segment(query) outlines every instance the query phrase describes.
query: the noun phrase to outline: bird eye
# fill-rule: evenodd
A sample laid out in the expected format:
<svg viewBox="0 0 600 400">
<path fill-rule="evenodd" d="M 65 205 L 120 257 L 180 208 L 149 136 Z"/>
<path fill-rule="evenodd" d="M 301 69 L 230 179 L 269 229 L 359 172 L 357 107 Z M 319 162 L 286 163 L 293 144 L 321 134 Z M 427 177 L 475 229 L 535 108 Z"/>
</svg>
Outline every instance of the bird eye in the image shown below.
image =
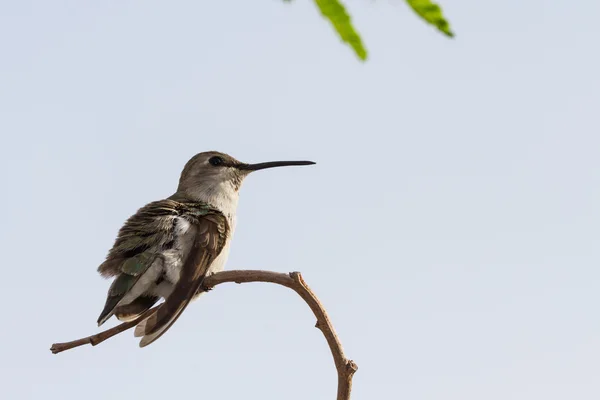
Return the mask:
<svg viewBox="0 0 600 400">
<path fill-rule="evenodd" d="M 222 158 L 218 156 L 214 156 L 209 159 L 209 163 L 213 166 L 218 166 L 223 164 L 224 162 L 223 158 Z"/>
</svg>

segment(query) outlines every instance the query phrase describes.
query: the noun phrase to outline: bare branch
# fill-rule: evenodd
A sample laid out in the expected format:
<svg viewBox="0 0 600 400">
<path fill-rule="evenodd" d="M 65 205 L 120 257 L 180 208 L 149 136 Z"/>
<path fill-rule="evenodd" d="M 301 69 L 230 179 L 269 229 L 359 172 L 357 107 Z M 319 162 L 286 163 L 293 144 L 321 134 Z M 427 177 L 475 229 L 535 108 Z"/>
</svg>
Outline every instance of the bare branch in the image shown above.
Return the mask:
<svg viewBox="0 0 600 400">
<path fill-rule="evenodd" d="M 204 281 L 203 286 L 208 289 L 226 282 L 244 283 L 255 282 L 266 282 L 278 284 L 294 290 L 309 306 L 317 319 L 315 327 L 319 328 L 325 337 L 330 348 L 338 374 L 338 383 L 337 400 L 349 400 L 350 396 L 353 376 L 358 368 L 355 362 L 346 358 L 340 341 L 328 316 L 325 309 L 316 296 L 306 284 L 298 271 L 287 274 L 268 271 L 252 270 L 233 270 L 220 272 L 207 277 Z M 55 354 L 87 344 L 94 346 L 120 333 L 133 327 L 156 311 L 160 305 L 153 308 L 134 320 L 123 323 L 100 333 L 70 342 L 53 344 L 50 350 Z"/>
</svg>

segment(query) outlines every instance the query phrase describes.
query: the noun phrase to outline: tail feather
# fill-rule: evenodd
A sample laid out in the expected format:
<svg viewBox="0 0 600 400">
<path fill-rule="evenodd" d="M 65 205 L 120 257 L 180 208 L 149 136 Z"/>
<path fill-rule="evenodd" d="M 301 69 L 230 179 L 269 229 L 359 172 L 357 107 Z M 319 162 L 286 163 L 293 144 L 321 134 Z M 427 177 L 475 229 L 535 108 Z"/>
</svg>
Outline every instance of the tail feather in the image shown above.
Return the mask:
<svg viewBox="0 0 600 400">
<path fill-rule="evenodd" d="M 103 324 L 114 314 L 114 310 L 120 299 L 119 297 L 109 295 L 105 304 L 105 306 L 100 315 L 97 321 L 99 327 Z"/>
<path fill-rule="evenodd" d="M 158 339 L 172 326 L 179 315 L 172 317 L 168 323 L 160 327 L 156 332 L 148 334 L 144 334 L 139 344 L 140 347 L 144 347 L 152 343 Z"/>
<path fill-rule="evenodd" d="M 152 343 L 162 336 L 176 321 L 187 306 L 192 298 L 188 297 L 178 301 L 175 310 L 171 312 L 168 307 L 163 304 L 156 312 L 136 326 L 133 336 L 142 337 L 139 346 L 144 347 Z"/>
<path fill-rule="evenodd" d="M 199 279 L 191 284 L 178 286 L 165 302 L 158 308 L 156 312 L 137 325 L 134 332 L 134 336 L 138 337 L 142 337 L 139 346 L 144 347 L 152 343 L 162 336 L 176 321 L 194 297 L 194 295 L 198 290 L 202 283 L 203 279 Z"/>
<path fill-rule="evenodd" d="M 143 337 L 145 334 L 146 324 L 148 320 L 149 317 L 137 324 L 134 330 L 134 337 Z"/>
<path fill-rule="evenodd" d="M 121 306 L 117 306 L 114 311 L 114 315 L 121 321 L 130 321 L 138 317 L 152 307 L 160 298 L 153 296 L 141 296 L 136 299 L 130 303 Z"/>
<path fill-rule="evenodd" d="M 101 326 L 105 322 L 113 315 L 115 314 L 115 309 L 130 291 L 137 281 L 137 277 L 126 274 L 121 274 L 113 281 L 109 289 L 105 305 L 98 319 L 98 326 Z"/>
</svg>

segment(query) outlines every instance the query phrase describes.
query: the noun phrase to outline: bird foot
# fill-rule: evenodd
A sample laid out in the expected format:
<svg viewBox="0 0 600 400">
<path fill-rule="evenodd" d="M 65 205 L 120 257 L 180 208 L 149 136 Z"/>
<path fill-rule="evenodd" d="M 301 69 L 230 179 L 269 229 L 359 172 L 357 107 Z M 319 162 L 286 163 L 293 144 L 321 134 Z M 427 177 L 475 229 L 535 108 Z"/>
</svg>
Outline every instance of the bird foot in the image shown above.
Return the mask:
<svg viewBox="0 0 600 400">
<path fill-rule="evenodd" d="M 210 286 L 202 284 L 200 288 L 200 290 L 204 292 L 208 292 L 212 290 L 213 290 L 214 287 L 212 286 Z"/>
</svg>

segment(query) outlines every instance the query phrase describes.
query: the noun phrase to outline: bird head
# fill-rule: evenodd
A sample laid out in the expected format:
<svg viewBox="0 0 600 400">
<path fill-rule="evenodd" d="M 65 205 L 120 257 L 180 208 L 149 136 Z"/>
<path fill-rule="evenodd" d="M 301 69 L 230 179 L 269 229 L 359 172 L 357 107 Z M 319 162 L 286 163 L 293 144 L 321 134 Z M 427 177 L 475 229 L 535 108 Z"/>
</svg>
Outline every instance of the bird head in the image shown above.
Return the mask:
<svg viewBox="0 0 600 400">
<path fill-rule="evenodd" d="M 212 196 L 223 195 L 228 197 L 236 196 L 244 179 L 252 172 L 275 167 L 312 165 L 316 163 L 309 161 L 275 161 L 251 164 L 241 162 L 229 155 L 215 151 L 210 151 L 197 154 L 188 161 L 181 174 L 178 190 L 179 193 L 196 200 L 208 201 Z"/>
</svg>

